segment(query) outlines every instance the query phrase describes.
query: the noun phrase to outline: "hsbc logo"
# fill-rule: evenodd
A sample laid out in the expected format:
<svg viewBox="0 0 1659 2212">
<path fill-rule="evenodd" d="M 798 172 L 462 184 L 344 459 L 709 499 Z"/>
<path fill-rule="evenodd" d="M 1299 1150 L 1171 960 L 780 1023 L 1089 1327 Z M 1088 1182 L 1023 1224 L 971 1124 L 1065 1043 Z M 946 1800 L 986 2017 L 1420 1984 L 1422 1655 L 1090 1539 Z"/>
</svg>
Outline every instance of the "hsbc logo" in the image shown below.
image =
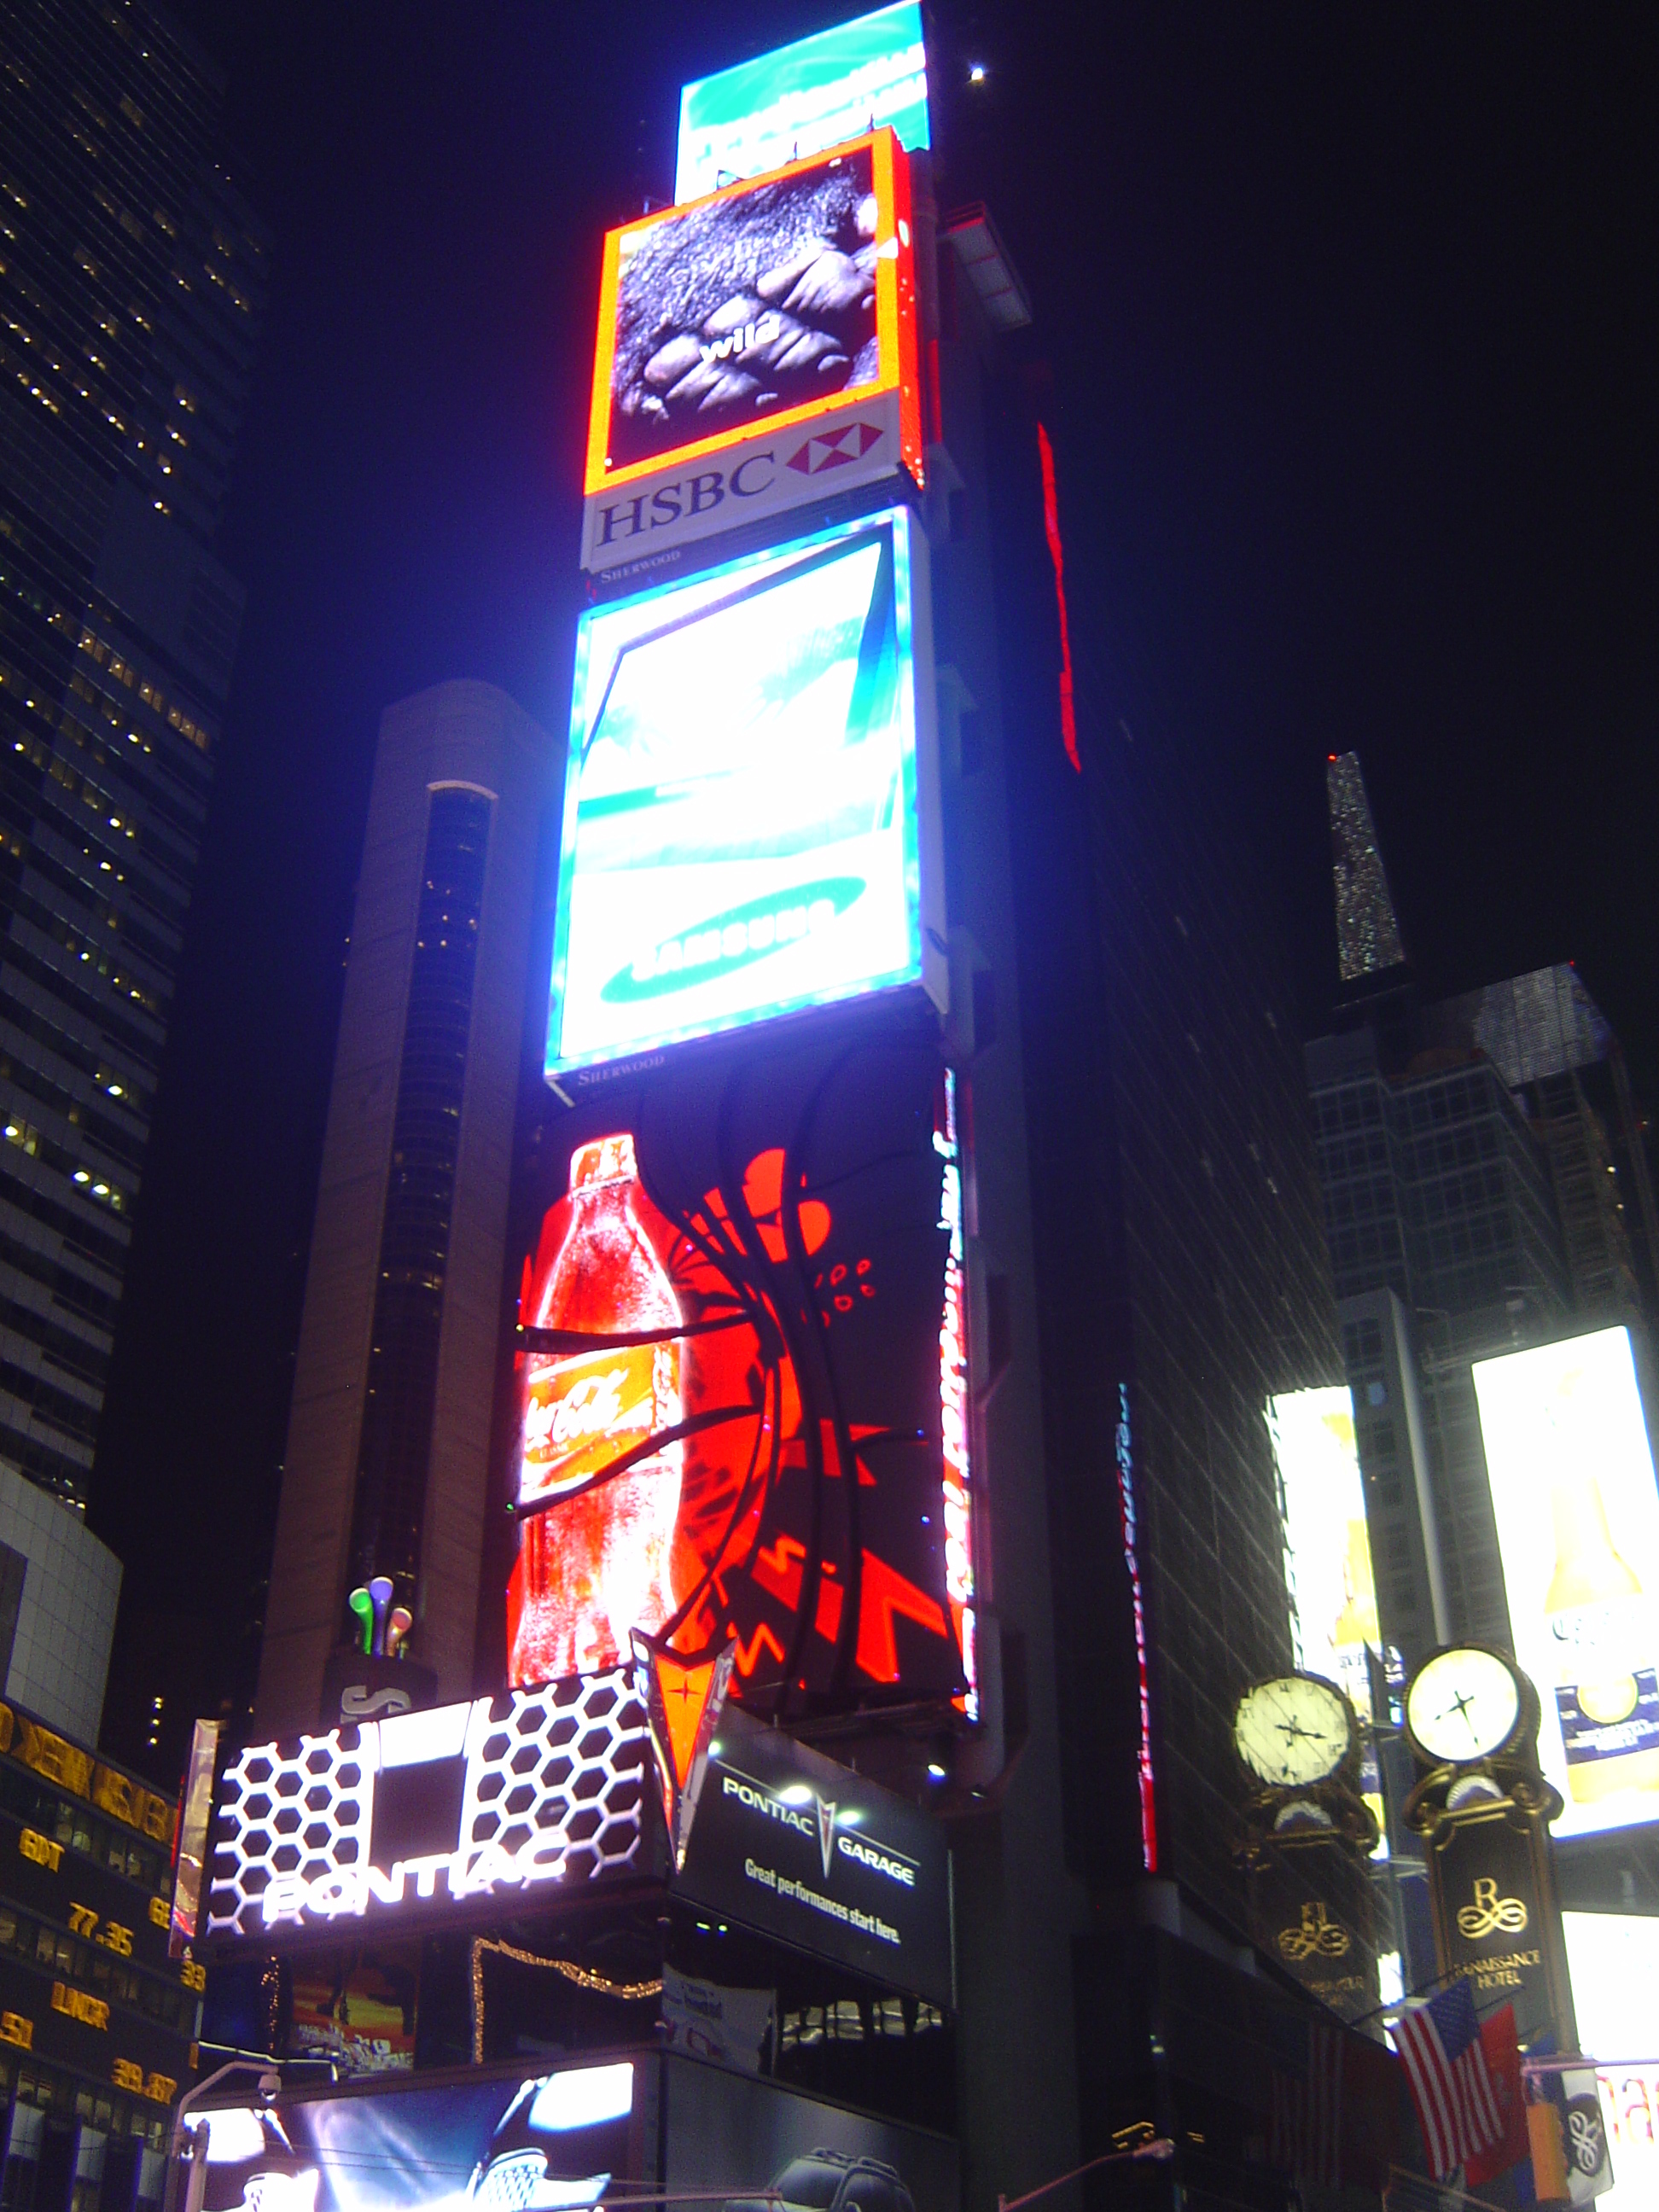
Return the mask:
<svg viewBox="0 0 1659 2212">
<path fill-rule="evenodd" d="M 880 471 L 889 432 L 880 417 L 858 416 L 811 431 L 795 442 L 780 439 L 763 447 L 753 446 L 672 479 L 657 479 L 639 490 L 588 503 L 586 539 L 592 564 L 603 568 L 644 550 L 640 542 L 665 532 L 659 544 L 735 527 L 744 514 L 772 513 L 808 495 L 799 479 L 817 483 L 852 469 L 854 481 Z"/>
<path fill-rule="evenodd" d="M 859 461 L 882 439 L 881 428 L 866 422 L 853 422 L 826 432 L 817 433 L 808 438 L 788 459 L 786 465 L 805 476 L 817 476 Z"/>
</svg>

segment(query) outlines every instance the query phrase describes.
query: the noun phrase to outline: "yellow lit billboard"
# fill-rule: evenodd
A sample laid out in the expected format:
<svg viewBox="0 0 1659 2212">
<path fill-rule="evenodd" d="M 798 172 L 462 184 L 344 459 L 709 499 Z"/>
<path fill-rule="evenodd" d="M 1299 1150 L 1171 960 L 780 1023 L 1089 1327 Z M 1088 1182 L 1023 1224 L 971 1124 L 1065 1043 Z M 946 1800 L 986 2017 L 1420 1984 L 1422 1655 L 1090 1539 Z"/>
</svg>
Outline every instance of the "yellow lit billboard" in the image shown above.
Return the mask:
<svg viewBox="0 0 1659 2212">
<path fill-rule="evenodd" d="M 1540 1763 L 1566 1802 L 1554 1828 L 1558 1837 L 1597 1833 L 1659 1818 L 1659 1497 L 1628 1332 L 1618 1327 L 1474 1364 L 1474 1374 L 1516 1658 L 1536 1684 L 1541 1705 Z"/>
<path fill-rule="evenodd" d="M 1380 1654 L 1381 1645 L 1364 1493 L 1349 1389 L 1342 1384 L 1280 1395 L 1269 1400 L 1267 1415 L 1282 1488 L 1287 1583 L 1299 1665 L 1340 1684 L 1363 1720 L 1387 1721 L 1387 1714 L 1373 1715 L 1367 1648 Z"/>
</svg>

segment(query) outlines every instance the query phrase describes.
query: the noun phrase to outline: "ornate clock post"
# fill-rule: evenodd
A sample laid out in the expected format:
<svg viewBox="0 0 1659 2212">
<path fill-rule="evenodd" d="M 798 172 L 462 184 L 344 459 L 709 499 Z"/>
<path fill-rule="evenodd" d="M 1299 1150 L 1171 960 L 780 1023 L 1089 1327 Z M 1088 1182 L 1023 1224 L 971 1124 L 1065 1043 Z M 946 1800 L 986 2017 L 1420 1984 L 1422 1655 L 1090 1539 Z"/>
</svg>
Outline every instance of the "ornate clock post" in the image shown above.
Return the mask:
<svg viewBox="0 0 1659 2212">
<path fill-rule="evenodd" d="M 1562 1803 L 1537 1764 L 1538 1699 L 1532 1682 L 1506 1656 L 1482 1646 L 1466 1644 L 1441 1649 L 1423 1663 L 1407 1688 L 1406 1732 L 1421 1772 L 1404 1811 L 1407 1822 L 1425 1839 L 1438 1966 L 1443 1976 L 1464 1975 L 1482 2016 L 1511 2002 L 1522 2047 L 1547 2030 L 1561 2051 L 1576 2051 L 1577 2040 L 1553 1876 L 1549 1826 Z"/>
<path fill-rule="evenodd" d="M 1253 1933 L 1257 1944 L 1340 2017 L 1357 2022 L 1376 2015 L 1378 1996 L 1370 1884 L 1365 1861 L 1376 1838 L 1376 1824 L 1358 1789 L 1362 1741 L 1354 1711 L 1339 1686 L 1320 1676 L 1297 1673 L 1256 1684 L 1245 1692 L 1235 1711 L 1234 1746 L 1250 1786 L 1243 1858 L 1249 1873 Z"/>
</svg>

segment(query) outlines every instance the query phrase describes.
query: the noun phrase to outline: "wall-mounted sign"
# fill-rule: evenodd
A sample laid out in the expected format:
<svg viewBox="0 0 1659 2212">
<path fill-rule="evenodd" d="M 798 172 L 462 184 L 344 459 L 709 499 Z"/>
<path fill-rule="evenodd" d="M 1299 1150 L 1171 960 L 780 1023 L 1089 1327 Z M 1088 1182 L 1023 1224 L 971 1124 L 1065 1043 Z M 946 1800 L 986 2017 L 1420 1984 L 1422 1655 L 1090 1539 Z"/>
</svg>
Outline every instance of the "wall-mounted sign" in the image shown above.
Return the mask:
<svg viewBox="0 0 1659 2212">
<path fill-rule="evenodd" d="M 519 1379 L 521 1426 L 507 1480 L 522 1535 L 508 1589 L 508 1679 L 525 1686 L 623 1662 L 638 1632 L 690 1667 L 736 1647 L 732 1696 L 767 1714 L 963 1694 L 971 1620 L 962 1466 L 951 1457 L 960 1372 L 942 1373 L 941 1334 L 951 1313 L 948 1102 L 936 1043 L 879 1042 L 857 1023 L 824 1034 L 750 1034 L 730 1042 L 718 1066 L 677 1060 L 561 1117 L 559 1146 L 545 1145 L 523 1278 Z"/>
<path fill-rule="evenodd" d="M 549 1079 L 666 1044 L 884 988 L 921 985 L 943 1006 L 946 985 L 926 543 L 908 509 L 898 507 L 586 613 L 578 632 L 546 1058 Z"/>
<path fill-rule="evenodd" d="M 1566 1802 L 1554 1826 L 1558 1838 L 1595 1833 L 1659 1818 L 1659 1494 L 1627 1330 L 1620 1327 L 1474 1364 L 1473 1369 L 1516 1657 L 1541 1694 L 1539 1764 Z"/>
<path fill-rule="evenodd" d="M 677 1889 L 701 1906 L 945 2006 L 953 2003 L 949 1858 L 941 1826 L 897 1796 L 729 1706 L 720 1717 Z"/>
<path fill-rule="evenodd" d="M 100 1811 L 169 1850 L 173 1844 L 178 1811 L 177 1802 L 157 1794 L 77 1744 L 52 1730 L 21 1710 L 0 1703 L 0 1752 L 45 1780 L 88 1801 Z"/>
<path fill-rule="evenodd" d="M 1263 1851 L 1250 1869 L 1249 1885 L 1252 1932 L 1259 1947 L 1340 2017 L 1354 2022 L 1375 2015 L 1380 2003 L 1370 1881 L 1353 1850 L 1340 1841 L 1315 1841 Z"/>
<path fill-rule="evenodd" d="M 1508 2003 L 1514 2004 L 1518 2037 L 1523 2045 L 1546 2030 L 1556 2037 L 1558 2049 L 1577 2047 L 1559 1921 L 1549 1869 L 1547 1826 L 1540 1816 L 1507 1801 L 1442 1817 L 1429 1835 L 1426 1848 L 1439 1962 L 1443 1972 L 1461 1974 L 1468 1981 L 1478 2012 L 1483 2018 Z"/>
<path fill-rule="evenodd" d="M 650 215 L 606 235 L 585 480 L 583 566 L 600 569 L 740 526 L 746 519 L 819 499 L 903 465 L 919 484 L 924 473 L 913 236 L 907 159 L 890 131 L 882 131 L 689 204 Z"/>
<path fill-rule="evenodd" d="M 930 145 L 926 60 L 920 0 L 897 0 L 890 5 L 685 86 L 681 95 L 676 199 L 681 203 L 827 148 L 879 125 L 890 125 L 906 150 Z"/>
<path fill-rule="evenodd" d="M 365 1654 L 358 1649 L 331 1652 L 325 1666 L 319 1723 L 325 1729 L 366 1720 L 392 1717 L 398 1714 L 434 1705 L 437 1699 L 437 1675 L 433 1669 L 412 1659 Z"/>
<path fill-rule="evenodd" d="M 456 1917 L 458 1908 L 524 1907 L 551 1894 L 641 1871 L 647 1740 L 630 1669 L 566 1680 L 542 1692 L 490 1698 L 242 1750 L 222 1775 L 211 1850 L 205 1931 L 208 1939 L 242 1938 L 268 1949 L 285 1936 L 372 1927 L 385 1933 Z"/>
</svg>

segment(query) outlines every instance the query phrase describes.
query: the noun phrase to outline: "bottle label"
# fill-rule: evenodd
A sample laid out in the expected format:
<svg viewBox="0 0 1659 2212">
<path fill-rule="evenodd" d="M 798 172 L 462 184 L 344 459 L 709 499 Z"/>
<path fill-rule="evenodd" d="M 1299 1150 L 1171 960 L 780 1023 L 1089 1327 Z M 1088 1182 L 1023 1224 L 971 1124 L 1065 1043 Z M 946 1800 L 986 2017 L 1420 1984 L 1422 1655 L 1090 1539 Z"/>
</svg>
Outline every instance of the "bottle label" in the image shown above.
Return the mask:
<svg viewBox="0 0 1659 2212">
<path fill-rule="evenodd" d="M 1622 1674 L 1598 1670 L 1595 1678 L 1556 1687 L 1556 1700 L 1568 1766 L 1596 1763 L 1659 1747 L 1659 1672 L 1650 1666 Z"/>
<path fill-rule="evenodd" d="M 671 1345 L 646 1345 L 528 1364 L 519 1496 L 520 1503 L 564 1495 L 601 1474 L 612 1462 L 678 1419 L 678 1351 Z"/>
</svg>

